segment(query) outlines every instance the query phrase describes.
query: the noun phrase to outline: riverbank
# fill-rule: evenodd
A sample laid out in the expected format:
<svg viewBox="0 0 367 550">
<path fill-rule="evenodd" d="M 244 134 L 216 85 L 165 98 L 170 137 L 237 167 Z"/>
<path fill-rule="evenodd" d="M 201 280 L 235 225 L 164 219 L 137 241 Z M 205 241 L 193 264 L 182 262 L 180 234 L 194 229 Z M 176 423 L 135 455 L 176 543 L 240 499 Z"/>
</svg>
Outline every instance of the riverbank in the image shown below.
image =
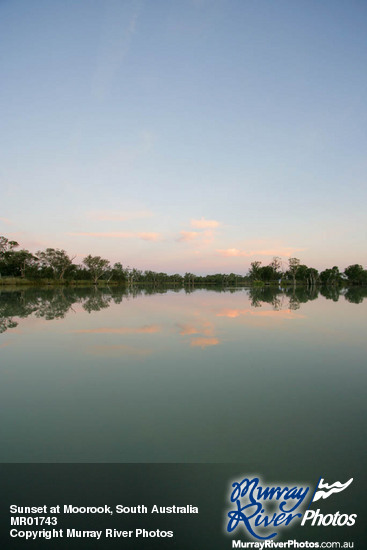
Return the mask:
<svg viewBox="0 0 367 550">
<path fill-rule="evenodd" d="M 126 286 L 126 283 L 117 281 L 111 281 L 101 280 L 96 283 L 90 280 L 69 280 L 43 279 L 29 279 L 18 277 L 2 277 L 0 280 L 0 286 L 18 286 L 51 287 L 70 286 L 75 287 L 84 286 L 82 287 L 88 286 L 92 287 L 95 286 L 101 287 L 112 286 Z"/>
<path fill-rule="evenodd" d="M 45 287 L 49 288 L 70 287 L 96 287 L 100 288 L 109 287 L 126 287 L 179 288 L 185 288 L 189 289 L 194 288 L 219 287 L 228 289 L 243 288 L 280 288 L 285 289 L 294 287 L 307 288 L 325 287 L 340 288 L 346 288 L 366 285 L 354 283 L 344 281 L 339 284 L 326 285 L 318 282 L 314 285 L 310 285 L 304 281 L 296 281 L 295 285 L 290 280 L 264 282 L 262 281 L 245 281 L 234 284 L 233 283 L 205 282 L 188 283 L 183 281 L 175 282 L 171 281 L 155 283 L 151 281 L 136 281 L 130 284 L 125 281 L 101 280 L 94 282 L 90 280 L 76 280 L 43 278 L 37 279 L 30 279 L 19 277 L 0 277 L 0 287 Z"/>
</svg>

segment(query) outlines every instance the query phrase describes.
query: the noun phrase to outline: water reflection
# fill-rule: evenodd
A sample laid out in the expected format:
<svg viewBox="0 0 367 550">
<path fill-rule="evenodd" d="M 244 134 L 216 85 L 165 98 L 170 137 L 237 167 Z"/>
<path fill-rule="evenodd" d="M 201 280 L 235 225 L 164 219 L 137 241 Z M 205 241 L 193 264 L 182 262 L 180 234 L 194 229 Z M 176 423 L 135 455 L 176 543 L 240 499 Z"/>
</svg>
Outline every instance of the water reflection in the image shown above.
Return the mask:
<svg viewBox="0 0 367 550">
<path fill-rule="evenodd" d="M 97 311 L 108 308 L 111 302 L 119 304 L 122 300 L 125 293 L 121 288 L 116 292 L 109 289 L 100 290 L 93 288 L 81 288 L 75 289 L 68 287 L 63 287 L 54 289 L 38 289 L 30 288 L 18 290 L 0 290 L 0 333 L 18 326 L 19 321 L 14 318 L 23 319 L 33 314 L 38 318 L 43 318 L 47 320 L 63 319 L 69 311 L 74 311 L 73 306 L 76 304 L 81 304 L 83 309 L 88 312 Z M 128 297 L 133 297 L 137 294 L 131 291 Z"/>
<path fill-rule="evenodd" d="M 47 320 L 63 319 L 70 312 L 75 312 L 73 305 L 80 304 L 81 308 L 89 313 L 96 312 L 109 308 L 113 304 L 121 304 L 123 300 L 128 300 L 144 295 L 148 296 L 166 294 L 166 292 L 192 294 L 203 290 L 193 287 L 182 289 L 173 288 L 137 287 L 130 288 L 108 287 L 101 289 L 92 287 L 80 288 L 63 287 L 55 289 L 38 289 L 32 288 L 12 290 L 0 290 L 0 333 L 17 327 L 20 320 L 32 315 Z M 336 303 L 341 298 L 351 303 L 360 304 L 367 296 L 367 287 L 353 287 L 346 289 L 339 289 L 335 287 L 300 287 L 284 289 L 269 287 L 233 288 L 225 290 L 221 287 L 209 287 L 211 292 L 231 294 L 244 292 L 248 293 L 252 308 L 260 308 L 269 303 L 274 311 L 288 310 L 292 311 L 299 310 L 302 304 L 315 300 L 321 296 Z M 192 334 L 202 333 L 202 337 L 206 336 L 208 345 L 216 345 L 212 332 L 192 327 Z M 227 316 L 235 317 L 245 313 L 234 310 L 227 312 Z"/>
<path fill-rule="evenodd" d="M 258 287 L 224 290 L 220 288 L 161 289 L 153 288 L 65 288 L 0 290 L 1 356 L 0 414 L 8 419 L 0 428 L 1 448 L 0 461 L 50 462 L 179 462 L 183 461 L 230 462 L 252 461 L 254 469 L 268 470 L 275 460 L 289 462 L 289 452 L 306 467 L 308 448 L 318 464 L 330 454 L 340 456 L 341 435 L 346 452 L 354 449 L 357 458 L 361 426 L 355 420 L 365 418 L 365 322 L 367 289 L 329 290 L 323 289 Z"/>
</svg>

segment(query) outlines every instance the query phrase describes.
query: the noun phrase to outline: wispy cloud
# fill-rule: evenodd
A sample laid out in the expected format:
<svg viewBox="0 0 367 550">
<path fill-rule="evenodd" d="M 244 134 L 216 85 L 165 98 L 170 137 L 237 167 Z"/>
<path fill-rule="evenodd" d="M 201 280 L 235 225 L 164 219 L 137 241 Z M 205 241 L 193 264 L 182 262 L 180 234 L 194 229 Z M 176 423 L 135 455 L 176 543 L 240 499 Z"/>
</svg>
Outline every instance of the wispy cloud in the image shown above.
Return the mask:
<svg viewBox="0 0 367 550">
<path fill-rule="evenodd" d="M 105 96 L 111 87 L 115 76 L 129 51 L 133 37 L 136 31 L 136 27 L 141 7 L 140 2 L 127 3 L 114 2 L 110 3 L 106 3 L 106 15 L 100 40 L 100 50 L 92 87 L 94 95 L 101 99 Z"/>
<path fill-rule="evenodd" d="M 3 217 L 0 217 L 0 221 L 6 224 L 7 225 L 13 225 L 13 222 L 7 218 Z"/>
<path fill-rule="evenodd" d="M 107 238 L 130 239 L 138 238 L 143 240 L 156 241 L 160 240 L 162 234 L 154 232 L 137 232 L 139 233 L 131 232 L 72 232 L 68 235 L 74 236 L 95 237 Z"/>
<path fill-rule="evenodd" d="M 150 334 L 157 333 L 161 331 L 161 327 L 158 325 L 148 325 L 150 326 L 138 327 L 126 327 L 108 328 L 84 329 L 73 331 L 74 333 L 97 334 Z"/>
<path fill-rule="evenodd" d="M 194 326 L 189 324 L 183 324 L 185 325 L 178 324 L 178 326 L 180 329 L 180 330 L 179 334 L 183 336 L 186 335 L 199 334 L 199 330 Z"/>
<path fill-rule="evenodd" d="M 181 231 L 180 234 L 181 235 L 177 240 L 180 242 L 184 242 L 191 241 L 197 239 L 200 235 L 200 233 L 199 232 L 189 231 Z"/>
<path fill-rule="evenodd" d="M 248 313 L 250 310 L 229 309 L 228 309 L 224 309 L 215 315 L 218 317 L 238 318 L 241 314 L 242 315 Z"/>
<path fill-rule="evenodd" d="M 180 231 L 180 235 L 177 239 L 178 242 L 184 242 L 195 241 L 199 245 L 205 245 L 211 243 L 214 239 L 214 230 L 206 230 L 198 232 L 192 231 Z"/>
<path fill-rule="evenodd" d="M 247 309 L 224 309 L 217 313 L 216 316 L 219 317 L 236 318 L 242 316 L 250 316 L 266 318 L 270 318 L 278 320 L 283 319 L 281 320 L 289 319 L 289 320 L 305 318 L 305 316 L 299 313 L 289 309 L 279 310 L 254 310 L 249 308 Z"/>
<path fill-rule="evenodd" d="M 120 239 L 132 238 L 134 234 L 133 233 L 125 232 L 70 232 L 69 235 L 74 236 L 96 237 L 111 238 L 122 238 Z"/>
<path fill-rule="evenodd" d="M 241 251 L 235 248 L 231 248 L 229 249 L 218 249 L 216 252 L 220 255 L 226 257 L 233 257 L 244 256 L 248 256 L 251 255 L 243 251 Z"/>
<path fill-rule="evenodd" d="M 199 246 L 206 245 L 213 242 L 215 235 L 215 230 L 220 224 L 220 222 L 215 220 L 206 220 L 204 217 L 199 220 L 192 219 L 190 223 L 192 227 L 200 231 L 185 230 L 181 231 L 180 236 L 176 239 L 178 243 L 179 242 L 184 242 L 195 241 Z"/>
<path fill-rule="evenodd" d="M 190 347 L 200 347 L 203 349 L 209 346 L 219 345 L 220 341 L 219 339 L 215 337 L 215 328 L 213 323 L 209 321 L 198 321 L 192 324 L 191 323 L 183 324 L 176 324 L 180 330 L 179 334 L 182 336 L 191 336 L 190 341 Z"/>
<path fill-rule="evenodd" d="M 219 339 L 213 337 L 211 338 L 199 337 L 195 337 L 191 339 L 190 347 L 200 347 L 203 349 L 210 346 L 214 346 L 219 344 Z"/>
<path fill-rule="evenodd" d="M 198 334 L 202 334 L 206 336 L 212 336 L 214 333 L 214 324 L 209 321 L 199 321 L 195 323 L 177 324 L 177 326 L 180 330 L 179 334 L 183 336 L 186 335 Z"/>
<path fill-rule="evenodd" d="M 126 221 L 138 219 L 142 219 L 149 218 L 153 216 L 152 212 L 147 210 L 131 211 L 112 211 L 106 210 L 104 211 L 91 211 L 86 214 L 87 218 L 92 220 L 99 221 Z"/>
<path fill-rule="evenodd" d="M 216 250 L 217 254 L 224 257 L 241 257 L 264 256 L 271 256 L 269 257 L 278 256 L 284 256 L 289 257 L 298 252 L 305 250 L 304 248 L 284 247 L 280 247 L 278 248 L 268 249 L 252 250 L 248 251 L 240 250 L 236 248 L 220 249 Z"/>
<path fill-rule="evenodd" d="M 206 219 L 202 217 L 202 218 L 198 220 L 192 219 L 191 222 L 191 226 L 195 228 L 202 229 L 212 229 L 217 228 L 220 224 L 220 222 L 215 220 L 206 220 Z"/>
<path fill-rule="evenodd" d="M 141 240 L 156 241 L 160 240 L 161 236 L 161 234 L 152 232 L 140 232 L 142 233 L 137 233 L 138 238 L 143 239 Z"/>
</svg>

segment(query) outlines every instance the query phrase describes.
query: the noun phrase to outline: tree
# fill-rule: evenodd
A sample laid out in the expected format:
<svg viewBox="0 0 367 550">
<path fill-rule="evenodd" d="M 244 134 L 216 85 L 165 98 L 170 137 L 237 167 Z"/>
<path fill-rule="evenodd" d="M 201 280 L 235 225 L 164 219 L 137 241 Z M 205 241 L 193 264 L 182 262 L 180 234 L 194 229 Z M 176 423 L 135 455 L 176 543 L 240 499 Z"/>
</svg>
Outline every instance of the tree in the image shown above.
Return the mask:
<svg viewBox="0 0 367 550">
<path fill-rule="evenodd" d="M 147 281 L 153 283 L 154 287 L 155 286 L 157 279 L 157 275 L 159 275 L 155 272 L 150 270 L 145 270 L 143 275 L 146 282 Z"/>
<path fill-rule="evenodd" d="M 184 276 L 184 283 L 190 286 L 191 284 L 193 287 L 196 277 L 196 275 L 189 272 L 186 272 Z"/>
<path fill-rule="evenodd" d="M 30 267 L 35 265 L 35 261 L 37 258 L 27 250 L 23 249 L 19 251 L 14 250 L 20 245 L 15 241 L 10 241 L 6 238 L 0 235 L 0 270 L 1 274 L 9 276 L 18 276 L 25 277 L 26 268 Z"/>
<path fill-rule="evenodd" d="M 296 279 L 297 283 L 299 281 L 305 282 L 307 278 L 307 274 L 308 266 L 304 264 L 300 264 L 297 271 L 296 275 Z"/>
<path fill-rule="evenodd" d="M 337 266 L 333 266 L 333 268 L 326 269 L 320 273 L 320 279 L 323 284 L 330 285 L 336 285 L 342 282 L 342 278 L 338 268 Z"/>
<path fill-rule="evenodd" d="M 20 245 L 15 241 L 11 241 L 6 238 L 7 237 L 1 236 L 0 237 L 0 255 L 2 255 L 7 252 L 13 251 L 13 249 L 18 247 Z"/>
<path fill-rule="evenodd" d="M 267 282 L 273 281 L 273 280 L 277 279 L 277 276 L 275 272 L 274 274 L 274 270 L 271 265 L 267 265 L 269 266 L 264 266 L 259 268 L 258 278 L 262 281 Z"/>
<path fill-rule="evenodd" d="M 123 266 L 120 262 L 116 262 L 113 267 L 111 271 L 112 272 L 111 274 L 112 280 L 120 282 L 126 282 L 127 276 L 127 270 L 123 268 Z"/>
<path fill-rule="evenodd" d="M 273 269 L 275 278 L 279 278 L 281 276 L 281 272 L 282 262 L 280 257 L 274 256 L 272 262 L 270 263 L 270 267 Z"/>
<path fill-rule="evenodd" d="M 253 281 L 260 280 L 260 276 L 261 270 L 260 272 L 261 266 L 261 261 L 253 261 L 255 262 L 251 262 L 251 266 L 249 272 L 249 276 L 252 282 Z"/>
<path fill-rule="evenodd" d="M 293 284 L 295 287 L 296 283 L 296 275 L 300 265 L 300 260 L 296 258 L 289 258 L 288 262 L 289 266 L 289 271 L 292 276 L 293 280 Z"/>
<path fill-rule="evenodd" d="M 109 260 L 103 259 L 99 256 L 93 256 L 89 255 L 83 259 L 83 264 L 89 269 L 93 281 L 95 285 L 97 282 L 108 269 L 110 264 Z"/>
<path fill-rule="evenodd" d="M 366 298 L 367 294 L 367 289 L 363 287 L 357 287 L 353 286 L 348 288 L 344 296 L 347 301 L 351 303 L 358 304 L 362 303 L 365 298 Z"/>
<path fill-rule="evenodd" d="M 26 271 L 32 268 L 37 268 L 37 263 L 38 259 L 32 254 L 27 250 L 23 249 L 19 251 L 13 251 L 5 254 L 8 256 L 7 263 L 12 275 L 15 276 L 20 276 L 24 279 L 26 275 Z"/>
<path fill-rule="evenodd" d="M 63 279 L 66 270 L 72 266 L 72 262 L 75 257 L 71 258 L 68 256 L 65 250 L 56 249 L 48 248 L 44 251 L 39 251 L 35 254 L 38 257 L 41 267 L 50 268 L 52 271 L 55 278 Z"/>
<path fill-rule="evenodd" d="M 171 283 L 172 282 L 174 284 L 179 284 L 183 282 L 183 278 L 182 275 L 175 273 L 177 274 L 174 274 L 169 277 Z"/>
<path fill-rule="evenodd" d="M 344 270 L 344 271 L 349 283 L 360 283 L 367 282 L 367 274 L 366 270 L 364 270 L 362 266 L 358 264 L 354 264 L 349 266 Z"/>
<path fill-rule="evenodd" d="M 12 256 L 14 252 L 14 248 L 18 247 L 20 245 L 15 241 L 9 241 L 5 236 L 0 236 L 0 275 L 14 275 L 11 265 Z"/>
<path fill-rule="evenodd" d="M 129 283 L 132 284 L 140 279 L 142 275 L 142 271 L 135 268 L 131 268 L 129 272 Z"/>
<path fill-rule="evenodd" d="M 307 268 L 306 275 L 307 286 L 315 286 L 316 283 L 319 277 L 319 274 L 317 269 L 313 268 Z"/>
</svg>

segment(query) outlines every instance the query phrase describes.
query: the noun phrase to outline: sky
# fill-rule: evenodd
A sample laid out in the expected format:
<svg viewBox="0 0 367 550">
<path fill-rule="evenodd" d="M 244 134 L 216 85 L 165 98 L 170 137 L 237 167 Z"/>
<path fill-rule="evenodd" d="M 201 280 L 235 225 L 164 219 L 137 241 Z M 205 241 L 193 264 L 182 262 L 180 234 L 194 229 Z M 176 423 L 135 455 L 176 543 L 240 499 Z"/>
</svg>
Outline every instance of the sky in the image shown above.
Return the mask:
<svg viewBox="0 0 367 550">
<path fill-rule="evenodd" d="M 274 255 L 282 258 L 285 267 L 290 256 L 321 270 L 336 265 L 342 269 L 356 262 L 366 267 L 367 87 L 367 3 L 363 0 L 144 0 L 0 0 L 0 233 L 33 252 L 50 247 L 64 249 L 79 262 L 89 253 L 132 267 L 170 273 L 246 273 L 252 261 L 270 263 Z"/>
</svg>

